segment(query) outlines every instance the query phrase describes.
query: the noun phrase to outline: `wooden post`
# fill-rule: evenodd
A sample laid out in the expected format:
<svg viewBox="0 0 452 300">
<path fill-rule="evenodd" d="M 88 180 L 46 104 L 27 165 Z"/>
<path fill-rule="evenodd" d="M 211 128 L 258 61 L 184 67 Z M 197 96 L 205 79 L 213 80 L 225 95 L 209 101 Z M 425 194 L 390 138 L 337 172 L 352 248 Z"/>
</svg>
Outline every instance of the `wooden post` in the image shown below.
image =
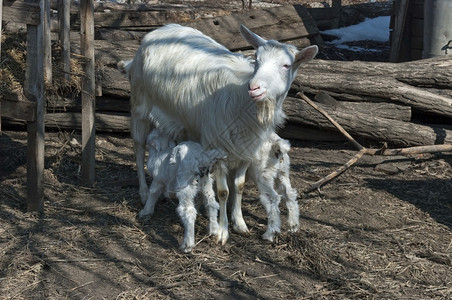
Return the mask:
<svg viewBox="0 0 452 300">
<path fill-rule="evenodd" d="M 51 41 L 50 18 L 50 0 L 44 0 L 44 14 L 40 14 L 43 16 L 42 22 L 44 27 L 43 31 L 44 33 L 44 76 L 45 84 L 50 85 L 52 84 L 52 64 Z"/>
<path fill-rule="evenodd" d="M 26 72 L 24 86 L 24 92 L 28 99 L 36 103 L 36 121 L 27 122 L 27 211 L 38 211 L 42 212 L 44 208 L 43 194 L 44 156 L 44 138 L 45 134 L 44 125 L 44 115 L 45 111 L 44 94 L 44 55 L 43 51 L 44 45 L 44 19 L 43 14 L 45 13 L 44 4 L 45 0 L 32 0 L 28 2 L 38 3 L 41 8 L 39 25 L 27 25 L 27 49 Z"/>
<path fill-rule="evenodd" d="M 2 28 L 2 12 L 3 4 L 3 0 L 0 0 L 0 63 L 1 61 L 1 44 Z M 1 123 L 0 121 L 0 125 L 1 127 Z"/>
<path fill-rule="evenodd" d="M 71 0 L 59 0 L 58 3 L 59 30 L 59 37 L 60 45 L 62 49 L 62 56 L 64 76 L 67 81 L 70 81 L 70 12 Z"/>
<path fill-rule="evenodd" d="M 3 0 L 0 0 L 0 63 L 1 61 L 1 44 L 2 28 L 2 14 Z M 1 133 L 1 98 L 0 100 L 0 135 Z"/>
<path fill-rule="evenodd" d="M 341 2 L 343 0 L 332 0 L 332 7 L 334 8 L 338 8 L 340 9 L 342 5 Z"/>
<path fill-rule="evenodd" d="M 392 62 L 398 62 L 399 60 L 401 46 L 405 27 L 405 23 L 409 4 L 409 0 L 396 0 L 394 3 L 393 19 L 394 18 L 393 22 L 394 26 L 391 35 L 391 39 L 390 60 Z"/>
<path fill-rule="evenodd" d="M 81 32 L 81 50 L 85 60 L 84 71 L 84 79 L 82 85 L 82 170 L 82 182 L 86 185 L 93 185 L 95 181 L 95 69 L 94 46 L 94 5 L 93 0 L 82 0 L 80 4 Z"/>
</svg>

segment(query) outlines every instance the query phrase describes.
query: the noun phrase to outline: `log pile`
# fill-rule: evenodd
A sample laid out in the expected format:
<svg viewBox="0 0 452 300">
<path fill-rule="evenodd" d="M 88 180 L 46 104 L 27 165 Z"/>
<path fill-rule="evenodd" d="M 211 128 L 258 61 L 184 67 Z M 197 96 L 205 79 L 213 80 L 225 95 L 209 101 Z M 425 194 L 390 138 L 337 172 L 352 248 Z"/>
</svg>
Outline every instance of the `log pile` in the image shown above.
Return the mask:
<svg viewBox="0 0 452 300">
<path fill-rule="evenodd" d="M 317 102 L 350 133 L 358 138 L 383 142 L 402 147 L 448 143 L 452 142 L 452 56 L 446 56 L 396 64 L 392 63 L 364 62 L 357 61 L 351 62 L 315 60 L 302 66 L 292 86 L 293 91 L 300 91 L 316 98 Z M 289 97 L 283 106 L 289 118 L 290 130 L 288 134 L 291 138 L 296 137 L 297 127 L 301 138 L 303 127 L 318 128 L 317 137 L 324 131 L 328 134 L 334 129 L 328 121 L 320 116 L 310 107 L 297 99 Z M 360 107 L 359 111 L 352 107 Z"/>
</svg>

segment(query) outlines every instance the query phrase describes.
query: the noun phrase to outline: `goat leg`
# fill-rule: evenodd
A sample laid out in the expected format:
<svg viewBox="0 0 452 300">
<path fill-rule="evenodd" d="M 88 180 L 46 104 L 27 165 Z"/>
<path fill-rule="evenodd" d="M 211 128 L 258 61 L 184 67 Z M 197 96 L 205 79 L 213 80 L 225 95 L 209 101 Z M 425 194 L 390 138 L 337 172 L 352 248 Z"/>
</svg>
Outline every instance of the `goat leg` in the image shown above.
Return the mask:
<svg viewBox="0 0 452 300">
<path fill-rule="evenodd" d="M 230 197 L 232 206 L 231 217 L 234 231 L 241 234 L 245 234 L 249 233 L 247 226 L 243 218 L 241 206 L 243 190 L 244 189 L 246 172 L 250 163 L 245 163 L 235 170 L 234 182 L 233 186 L 235 190 L 230 193 Z"/>
<path fill-rule="evenodd" d="M 131 122 L 131 132 L 134 143 L 134 148 L 139 184 L 139 192 L 142 204 L 144 205 L 148 198 L 148 189 L 146 181 L 144 166 L 145 166 L 145 142 L 148 135 L 150 131 L 150 121 L 146 119 L 142 119 L 138 116 L 132 113 Z"/>
<path fill-rule="evenodd" d="M 275 234 L 280 233 L 280 228 L 281 224 L 280 217 L 279 205 L 281 197 L 273 188 L 274 184 L 273 178 L 265 178 L 265 176 L 259 176 L 256 181 L 257 186 L 260 194 L 260 200 L 264 207 L 267 213 L 268 222 L 267 227 L 267 231 L 261 237 L 266 240 L 273 241 Z"/>
</svg>

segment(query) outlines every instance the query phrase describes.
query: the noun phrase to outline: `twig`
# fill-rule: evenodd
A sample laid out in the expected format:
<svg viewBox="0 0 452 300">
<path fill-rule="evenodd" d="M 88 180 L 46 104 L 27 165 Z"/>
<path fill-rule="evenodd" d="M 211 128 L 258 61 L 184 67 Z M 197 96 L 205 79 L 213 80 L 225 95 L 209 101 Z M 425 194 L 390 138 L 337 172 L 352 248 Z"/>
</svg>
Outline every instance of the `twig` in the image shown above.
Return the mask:
<svg viewBox="0 0 452 300">
<path fill-rule="evenodd" d="M 261 276 L 250 278 L 251 279 L 262 279 L 274 277 L 279 275 L 277 274 L 270 274 L 272 275 L 267 275 Z"/>
<path fill-rule="evenodd" d="M 304 193 L 308 193 L 315 190 L 319 190 L 321 186 L 342 174 L 344 172 L 359 160 L 364 154 L 373 155 L 391 156 L 402 155 L 408 155 L 426 153 L 445 152 L 452 151 L 452 144 L 432 145 L 410 147 L 394 149 L 388 149 L 386 144 L 380 149 L 373 149 L 364 147 L 358 142 L 338 123 L 327 114 L 323 109 L 318 106 L 301 92 L 296 95 L 301 98 L 328 119 L 359 151 L 355 156 L 335 171 L 311 185 L 307 189 L 303 190 Z"/>
<path fill-rule="evenodd" d="M 269 262 L 261 260 L 260 258 L 256 256 L 255 259 L 255 261 L 261 263 L 273 266 L 275 266 L 275 265 Z"/>
<path fill-rule="evenodd" d="M 81 285 L 75 287 L 71 289 L 70 288 L 70 292 L 72 292 L 76 290 L 84 287 L 90 284 L 94 283 L 94 281 L 90 281 L 88 282 L 87 282 Z"/>
<path fill-rule="evenodd" d="M 440 145 L 436 145 L 418 146 L 405 148 L 393 149 L 387 149 L 383 151 L 380 155 L 388 156 L 403 155 L 408 155 L 426 153 L 447 152 L 452 151 L 452 144 L 442 144 Z"/>
<path fill-rule="evenodd" d="M 362 148 L 355 156 L 346 163 L 340 167 L 340 168 L 318 181 L 311 185 L 306 189 L 302 192 L 307 193 L 308 193 L 312 191 L 317 190 L 324 184 L 338 176 L 344 172 L 360 159 L 369 149 L 365 148 Z"/>
<path fill-rule="evenodd" d="M 46 263 L 70 263 L 89 262 L 108 261 L 112 261 L 117 262 L 117 260 L 113 260 L 104 258 L 82 258 L 78 259 L 47 259 L 43 261 Z"/>
<path fill-rule="evenodd" d="M 353 138 L 342 126 L 329 116 L 326 112 L 307 97 L 305 96 L 303 92 L 299 92 L 298 91 L 297 96 L 301 97 L 306 102 L 323 115 L 344 135 L 358 150 L 360 150 L 364 147 Z"/>
</svg>

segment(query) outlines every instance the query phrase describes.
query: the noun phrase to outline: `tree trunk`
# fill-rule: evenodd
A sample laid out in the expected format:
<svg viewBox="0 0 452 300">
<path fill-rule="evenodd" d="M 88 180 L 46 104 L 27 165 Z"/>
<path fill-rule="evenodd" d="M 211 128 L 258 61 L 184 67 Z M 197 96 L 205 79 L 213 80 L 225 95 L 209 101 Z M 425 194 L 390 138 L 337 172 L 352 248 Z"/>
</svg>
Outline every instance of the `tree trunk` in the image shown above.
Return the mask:
<svg viewBox="0 0 452 300">
<path fill-rule="evenodd" d="M 368 96 L 370 100 L 376 97 L 385 99 L 392 102 L 404 104 L 423 112 L 452 118 L 452 98 L 447 96 L 436 94 L 424 89 L 416 87 L 403 83 L 392 77 L 382 75 L 368 76 L 364 73 L 355 73 L 357 74 L 345 73 L 338 74 L 330 73 L 323 73 L 311 72 L 307 74 L 303 72 L 299 72 L 292 86 L 296 89 L 303 91 L 306 87 L 311 90 L 316 90 L 331 91 L 337 93 L 341 93 Z"/>
<path fill-rule="evenodd" d="M 355 74 L 363 76 L 382 76 L 394 78 L 404 83 L 415 86 L 426 87 L 434 87 L 452 89 L 452 57 L 448 56 L 443 56 L 429 59 L 412 61 L 403 63 L 368 62 L 360 61 L 336 61 L 315 59 L 301 66 L 299 73 L 312 74 L 322 73 L 335 74 Z"/>
<path fill-rule="evenodd" d="M 372 116 L 368 114 L 362 113 L 333 110 L 327 106 L 322 104 L 318 104 L 333 118 L 347 130 L 352 136 L 384 142 L 387 142 L 392 145 L 404 147 L 411 146 L 427 145 L 448 143 L 452 143 L 452 129 L 438 126 L 430 126 Z M 284 103 L 283 108 L 287 115 L 289 124 L 297 124 L 331 131 L 336 129 L 330 122 L 309 105 L 299 98 L 288 97 Z M 294 136 L 292 127 L 290 136 Z"/>
<path fill-rule="evenodd" d="M 356 102 L 338 101 L 327 93 L 320 91 L 315 97 L 316 101 L 329 107 L 333 110 L 338 110 L 349 113 L 353 113 L 368 114 L 371 116 L 385 118 L 390 119 L 394 119 L 402 121 L 411 121 L 411 108 L 407 106 L 394 104 L 393 103 L 379 102 L 375 103 L 369 102 Z"/>
</svg>

